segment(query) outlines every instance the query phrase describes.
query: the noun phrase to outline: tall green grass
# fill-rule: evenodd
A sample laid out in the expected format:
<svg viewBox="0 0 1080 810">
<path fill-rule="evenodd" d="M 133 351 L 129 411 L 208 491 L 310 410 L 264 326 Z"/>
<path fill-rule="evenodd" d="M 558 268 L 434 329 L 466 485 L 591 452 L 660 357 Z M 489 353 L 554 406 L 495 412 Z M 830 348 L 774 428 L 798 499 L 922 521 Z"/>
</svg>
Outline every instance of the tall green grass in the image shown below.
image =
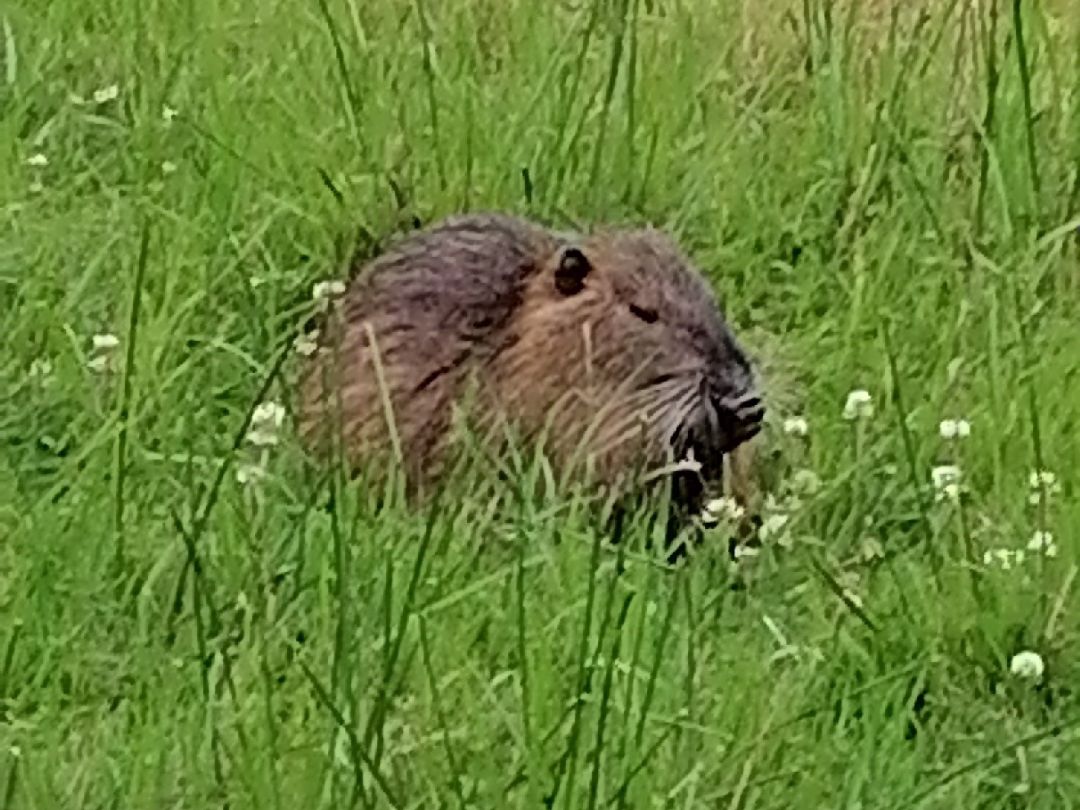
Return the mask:
<svg viewBox="0 0 1080 810">
<path fill-rule="evenodd" d="M 1080 19 L 1067 1 L 888 2 L 639 0 L 413 2 L 178 0 L 84 3 L 62 0 L 0 6 L 0 632 L 0 807 L 1072 807 L 1080 793 L 1077 600 L 1080 385 Z M 565 224 L 652 222 L 671 231 L 711 277 L 741 335 L 787 366 L 771 417 L 765 540 L 758 556 L 730 563 L 724 534 L 676 570 L 659 565 L 645 541 L 657 528 L 645 513 L 627 518 L 615 549 L 582 498 L 518 500 L 508 515 L 465 480 L 424 510 L 303 458 L 286 424 L 265 454 L 247 441 L 260 402 L 292 403 L 297 361 L 292 341 L 312 310 L 311 285 L 344 275 L 347 258 L 413 226 L 462 209 L 501 209 Z M 949 463 L 962 468 L 963 500 L 940 499 L 930 469 Z M 849 390 L 869 390 L 875 414 L 853 425 L 840 415 Z M 1033 649 L 1047 666 L 1036 681 L 1009 674 L 1013 654 Z M 940 420 L 969 419 L 969 439 L 941 440 Z M 1053 534 L 1056 557 L 1025 548 L 1036 531 Z M 1032 492 L 1033 470 L 1056 472 L 1058 491 Z M 783 433 L 783 418 L 802 415 L 811 427 L 806 439 Z M 94 350 L 93 334 L 116 334 L 119 347 Z M 525 478 L 545 470 L 519 459 Z"/>
</svg>

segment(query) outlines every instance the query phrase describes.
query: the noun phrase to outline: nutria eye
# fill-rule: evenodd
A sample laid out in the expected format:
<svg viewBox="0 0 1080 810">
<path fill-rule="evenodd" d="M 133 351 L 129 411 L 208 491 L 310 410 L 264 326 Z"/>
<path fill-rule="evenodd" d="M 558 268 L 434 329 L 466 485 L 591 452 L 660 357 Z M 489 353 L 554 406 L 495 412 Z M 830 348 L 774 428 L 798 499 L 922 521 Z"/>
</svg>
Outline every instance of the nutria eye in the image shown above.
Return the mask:
<svg viewBox="0 0 1080 810">
<path fill-rule="evenodd" d="M 568 248 L 563 253 L 555 273 L 555 285 L 558 292 L 565 296 L 575 295 L 584 288 L 584 280 L 591 270 L 591 266 L 588 260 L 582 252 L 575 248 Z"/>
<path fill-rule="evenodd" d="M 654 309 L 644 308 L 634 304 L 630 304 L 629 307 L 630 311 L 634 316 L 647 323 L 653 323 L 657 321 L 658 315 Z"/>
</svg>

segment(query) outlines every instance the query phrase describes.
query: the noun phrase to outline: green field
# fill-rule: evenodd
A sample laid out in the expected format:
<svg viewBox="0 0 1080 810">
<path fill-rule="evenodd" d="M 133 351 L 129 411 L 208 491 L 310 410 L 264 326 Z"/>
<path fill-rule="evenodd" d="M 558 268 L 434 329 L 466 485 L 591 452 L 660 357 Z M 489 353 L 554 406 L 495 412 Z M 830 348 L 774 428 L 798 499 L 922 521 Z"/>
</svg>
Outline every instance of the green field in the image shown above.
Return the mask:
<svg viewBox="0 0 1080 810">
<path fill-rule="evenodd" d="M 0 5 L 0 759 L 0 808 L 663 808 L 1064 808 L 1080 806 L 1080 438 L 1080 15 L 1074 1 L 592 0 L 147 0 L 17 0 Z M 554 225 L 651 223 L 671 231 L 714 283 L 739 334 L 778 367 L 765 454 L 765 536 L 758 554 L 731 561 L 723 530 L 684 565 L 668 570 L 646 543 L 655 523 L 636 514 L 613 550 L 581 494 L 521 502 L 508 512 L 458 486 L 431 510 L 412 510 L 305 458 L 292 434 L 297 330 L 313 310 L 312 285 L 345 276 L 349 253 L 454 211 L 514 211 Z M 277 443 L 260 452 L 244 436 L 253 411 L 264 400 L 286 407 Z M 868 390 L 874 412 L 852 422 L 842 415 L 849 391 Z M 961 492 L 934 487 L 933 468 L 958 465 Z M 1011 672 L 1014 654 L 1038 653 L 1043 673 Z M 942 438 L 945 419 L 966 419 L 970 437 Z M 807 436 L 783 431 L 793 417 L 807 419 Z"/>
</svg>

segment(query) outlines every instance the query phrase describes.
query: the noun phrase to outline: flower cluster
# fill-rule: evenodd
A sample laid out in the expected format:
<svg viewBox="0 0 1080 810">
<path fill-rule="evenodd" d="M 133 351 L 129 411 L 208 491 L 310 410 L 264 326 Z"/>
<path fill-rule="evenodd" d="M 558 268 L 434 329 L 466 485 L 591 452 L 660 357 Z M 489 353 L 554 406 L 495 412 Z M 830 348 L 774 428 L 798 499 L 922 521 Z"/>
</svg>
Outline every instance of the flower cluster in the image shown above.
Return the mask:
<svg viewBox="0 0 1080 810">
<path fill-rule="evenodd" d="M 843 418 L 848 421 L 856 421 L 868 419 L 873 416 L 874 410 L 873 400 L 869 392 L 863 389 L 857 389 L 850 392 L 847 397 L 843 411 Z"/>
<path fill-rule="evenodd" d="M 1045 671 L 1045 665 L 1041 656 L 1036 652 L 1029 650 L 1025 650 L 1015 654 L 1011 659 L 1009 668 L 1012 675 L 1020 679 L 1036 681 L 1041 679 Z"/>
<path fill-rule="evenodd" d="M 1050 558 L 1057 556 L 1058 548 L 1051 533 L 1041 529 L 1034 533 L 1025 548 L 994 548 L 984 551 L 982 561 L 985 566 L 995 566 L 1004 571 L 1023 565 L 1027 559 L 1040 556 Z M 931 479 L 935 493 L 935 499 L 939 502 L 959 503 L 965 491 L 961 466 L 955 463 L 947 463 L 932 467 Z M 1053 496 L 1060 492 L 1060 485 L 1052 472 L 1045 470 L 1036 470 L 1030 474 L 1028 501 L 1034 505 L 1044 504 Z M 946 441 L 956 441 L 966 439 L 971 436 L 971 423 L 962 418 L 943 419 L 939 425 L 939 435 Z"/>
<path fill-rule="evenodd" d="M 942 501 L 958 502 L 961 494 L 961 483 L 962 473 L 959 465 L 949 464 L 934 467 L 931 471 L 931 478 L 935 491 L 935 500 Z"/>
<path fill-rule="evenodd" d="M 1061 488 L 1056 476 L 1053 472 L 1046 470 L 1036 470 L 1029 475 L 1029 486 L 1030 492 L 1028 498 L 1029 504 L 1038 505 L 1047 502 L 1053 497 L 1060 493 Z"/>
<path fill-rule="evenodd" d="M 52 361 L 47 358 L 39 358 L 34 359 L 31 363 L 29 368 L 28 375 L 30 379 L 36 381 L 43 386 L 51 384 L 54 370 Z"/>
<path fill-rule="evenodd" d="M 946 419 L 941 421 L 939 425 L 939 433 L 942 438 L 946 440 L 965 439 L 969 437 L 971 432 L 971 426 L 967 419 Z"/>
<path fill-rule="evenodd" d="M 296 352 L 302 356 L 309 357 L 315 354 L 318 349 L 319 330 L 317 329 L 301 334 L 295 340 L 293 345 Z"/>
<path fill-rule="evenodd" d="M 92 347 L 91 356 L 87 362 L 88 368 L 97 373 L 107 373 L 115 370 L 116 360 L 116 351 L 120 345 L 120 340 L 116 335 L 109 333 L 97 334 L 92 337 Z"/>
<path fill-rule="evenodd" d="M 784 433 L 800 437 L 806 437 L 809 432 L 809 425 L 806 417 L 797 416 L 784 419 L 783 426 Z"/>
<path fill-rule="evenodd" d="M 89 100 L 78 93 L 70 93 L 67 100 L 77 107 L 84 107 L 89 104 L 99 107 L 106 105 L 118 99 L 121 94 L 120 84 L 111 83 L 93 91 Z M 49 166 L 50 160 L 44 152 L 39 151 L 26 158 L 25 162 L 34 172 L 33 178 L 28 187 L 32 193 L 39 193 L 44 190 L 43 173 L 45 168 Z"/>
<path fill-rule="evenodd" d="M 1033 534 L 1027 545 L 1027 550 L 1036 553 L 1040 553 L 1047 557 L 1053 558 L 1057 556 L 1057 546 L 1052 533 L 1044 530 L 1037 530 Z"/>
<path fill-rule="evenodd" d="M 701 522 L 707 526 L 714 526 L 722 522 L 733 524 L 739 521 L 745 514 L 743 507 L 732 497 L 724 497 L 711 500 L 706 504 L 700 516 Z"/>
<path fill-rule="evenodd" d="M 252 444 L 259 447 L 270 447 L 278 444 L 278 432 L 283 424 L 285 413 L 283 407 L 275 402 L 265 402 L 258 405 L 253 413 L 247 439 Z"/>
<path fill-rule="evenodd" d="M 990 567 L 996 565 L 1002 570 L 1007 571 L 1020 566 L 1026 561 L 1026 552 L 1022 549 L 996 548 L 986 550 L 983 555 L 982 561 L 985 566 Z"/>
<path fill-rule="evenodd" d="M 33 178 L 28 187 L 30 192 L 36 194 L 44 190 L 43 176 L 45 168 L 49 165 L 49 158 L 42 152 L 37 152 L 26 158 L 25 163 L 31 170 L 33 174 Z"/>
<path fill-rule="evenodd" d="M 959 503 L 960 499 L 964 492 L 962 484 L 963 473 L 959 464 L 952 462 L 935 466 L 931 470 L 931 480 L 935 493 L 935 500 L 939 502 Z M 964 440 L 971 436 L 971 424 L 967 419 L 957 417 L 940 420 L 938 432 L 941 438 L 949 443 Z"/>
<path fill-rule="evenodd" d="M 312 290 L 312 297 L 315 302 L 318 309 L 322 312 L 326 312 L 330 307 L 333 301 L 343 296 L 346 290 L 346 286 L 343 282 L 335 280 L 325 281 L 314 283 Z"/>
<path fill-rule="evenodd" d="M 787 549 L 791 548 L 794 540 L 791 529 L 793 518 L 803 506 L 797 490 L 792 486 L 782 498 L 770 493 L 766 495 L 761 510 L 761 521 L 756 533 L 757 539 L 761 544 L 767 544 Z"/>
<path fill-rule="evenodd" d="M 242 485 L 250 485 L 259 483 L 266 475 L 270 449 L 279 443 L 280 431 L 284 422 L 285 412 L 284 408 L 276 402 L 268 401 L 259 404 L 254 410 L 246 438 L 247 442 L 256 450 L 257 456 L 237 465 L 236 474 L 238 482 Z"/>
<path fill-rule="evenodd" d="M 101 105 L 117 99 L 120 91 L 118 84 L 111 84 L 97 90 L 93 93 L 93 99 L 96 104 Z"/>
<path fill-rule="evenodd" d="M 808 468 L 801 468 L 794 471 L 789 481 L 790 487 L 795 497 L 806 496 L 808 497 L 817 494 L 821 488 L 821 479 L 814 471 Z"/>
<path fill-rule="evenodd" d="M 781 512 L 777 512 L 766 516 L 763 520 L 758 532 L 759 537 L 763 543 L 770 541 L 777 542 L 783 545 L 786 538 L 786 532 L 790 519 L 790 515 Z"/>
<path fill-rule="evenodd" d="M 1033 534 L 1024 548 L 996 548 L 985 551 L 983 555 L 983 564 L 988 567 L 997 565 L 1001 570 L 1008 570 L 1022 565 L 1029 559 L 1041 556 L 1047 558 L 1055 558 L 1058 554 L 1058 546 L 1052 533 L 1044 530 L 1036 530 Z"/>
</svg>

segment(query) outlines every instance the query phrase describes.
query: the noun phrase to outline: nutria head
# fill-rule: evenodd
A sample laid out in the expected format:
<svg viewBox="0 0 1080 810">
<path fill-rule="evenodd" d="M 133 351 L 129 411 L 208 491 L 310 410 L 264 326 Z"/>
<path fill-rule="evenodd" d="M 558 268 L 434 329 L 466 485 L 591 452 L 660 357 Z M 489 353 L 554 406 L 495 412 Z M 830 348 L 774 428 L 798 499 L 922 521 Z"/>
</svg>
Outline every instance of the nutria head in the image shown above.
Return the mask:
<svg viewBox="0 0 1080 810">
<path fill-rule="evenodd" d="M 562 238 L 526 284 L 522 303 L 509 326 L 513 337 L 494 365 L 505 401 L 530 421 L 553 413 L 554 433 L 568 445 L 584 436 L 606 476 L 633 465 L 634 458 L 660 465 L 663 456 L 697 461 L 704 480 L 719 480 L 724 455 L 759 432 L 764 414 L 750 362 L 726 322 L 705 279 L 668 237 L 654 229 L 603 232 L 578 240 Z"/>
</svg>

